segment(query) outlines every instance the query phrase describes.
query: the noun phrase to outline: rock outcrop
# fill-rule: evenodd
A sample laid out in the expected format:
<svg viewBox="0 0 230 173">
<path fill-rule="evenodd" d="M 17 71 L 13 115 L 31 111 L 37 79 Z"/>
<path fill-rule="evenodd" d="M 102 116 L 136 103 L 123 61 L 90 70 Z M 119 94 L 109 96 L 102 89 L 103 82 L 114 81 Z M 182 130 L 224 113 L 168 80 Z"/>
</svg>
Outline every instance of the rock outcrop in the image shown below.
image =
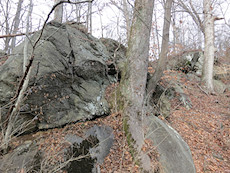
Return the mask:
<svg viewBox="0 0 230 173">
<path fill-rule="evenodd" d="M 181 70 L 182 71 L 186 73 L 192 71 L 196 72 L 197 75 L 201 75 L 202 73 L 202 68 L 204 59 L 203 52 L 204 51 L 198 50 L 194 50 L 192 51 L 188 51 L 178 55 L 174 57 L 170 57 L 168 62 L 167 65 L 167 69 Z"/>
<path fill-rule="evenodd" d="M 64 170 L 69 173 L 82 172 L 89 172 L 96 173 L 100 171 L 99 167 L 97 167 L 97 164 L 103 164 L 104 158 L 108 155 L 113 144 L 114 137 L 112 128 L 105 126 L 99 126 L 95 125 L 83 133 L 85 134 L 81 137 L 74 134 L 67 134 L 62 142 L 57 148 L 62 148 L 66 143 L 66 147 L 54 155 L 45 154 L 43 149 L 39 147 L 39 139 L 26 140 L 12 151 L 4 156 L 0 157 L 0 173 L 33 172 L 56 172 L 59 170 Z M 59 159 L 63 161 L 62 164 L 54 162 L 58 154 Z"/>
<path fill-rule="evenodd" d="M 153 141 L 154 145 L 159 153 L 160 155 L 160 159 L 159 161 L 162 167 L 162 171 L 165 173 L 196 173 L 196 170 L 193 161 L 191 153 L 188 145 L 174 129 L 156 117 L 152 117 L 148 117 L 146 120 L 146 124 L 148 127 L 148 132 L 145 137 Z"/>
<path fill-rule="evenodd" d="M 47 24 L 38 45 L 35 49 L 31 77 L 26 95 L 27 96 L 21 109 L 20 117 L 25 119 L 36 119 L 37 127 L 41 129 L 57 127 L 69 123 L 93 118 L 109 114 L 109 107 L 104 95 L 106 87 L 112 82 L 116 81 L 116 70 L 110 68 L 113 62 L 113 57 L 111 57 L 104 44 L 99 40 L 79 29 L 78 24 L 63 24 L 52 22 Z M 13 54 L 0 68 L 0 106 L 7 104 L 14 95 L 18 82 L 22 75 L 23 53 L 24 43 L 15 48 Z M 31 40 L 32 44 L 39 37 L 40 31 L 32 36 Z M 28 56 L 31 56 L 32 46 L 29 44 L 28 52 Z M 114 71 L 111 74 L 110 70 Z"/>
<path fill-rule="evenodd" d="M 39 171 L 40 169 L 40 155 L 38 150 L 38 146 L 37 146 L 35 141 L 25 141 L 24 143 L 16 148 L 11 152 L 7 154 L 0 158 L 0 172 L 3 173 L 8 173 L 23 172 L 35 171 Z"/>
<path fill-rule="evenodd" d="M 89 156 L 82 159 L 74 160 L 76 161 L 72 161 L 64 168 L 66 169 L 68 173 L 81 172 L 89 172 L 96 173 L 100 172 L 100 170 L 98 166 L 97 168 L 97 164 L 101 164 L 104 162 L 104 158 L 108 155 L 113 144 L 114 137 L 113 133 L 113 129 L 107 126 L 97 126 L 95 125 L 85 132 L 84 139 L 75 135 L 70 135 L 66 136 L 66 140 L 71 143 L 71 145 L 70 150 L 66 150 L 69 151 L 67 152 L 74 153 L 74 157 L 84 156 L 84 155 L 88 154 Z M 66 155 L 69 156 L 73 157 L 72 155 L 67 153 Z M 67 159 L 68 161 L 68 156 Z"/>
</svg>

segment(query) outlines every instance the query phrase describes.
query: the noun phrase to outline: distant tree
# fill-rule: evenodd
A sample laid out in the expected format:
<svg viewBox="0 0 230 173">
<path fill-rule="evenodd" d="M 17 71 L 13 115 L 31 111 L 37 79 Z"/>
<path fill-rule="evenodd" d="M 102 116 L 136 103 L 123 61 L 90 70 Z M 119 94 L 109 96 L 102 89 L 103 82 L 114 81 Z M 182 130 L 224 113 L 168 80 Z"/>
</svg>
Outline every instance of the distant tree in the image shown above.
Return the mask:
<svg viewBox="0 0 230 173">
<path fill-rule="evenodd" d="M 87 24 L 87 28 L 88 32 L 92 34 L 92 2 L 94 1 L 92 1 L 88 2 L 87 19 L 86 24 Z"/>
<path fill-rule="evenodd" d="M 196 24 L 198 28 L 203 32 L 201 33 L 204 33 L 204 29 L 202 20 L 199 14 L 198 9 L 197 11 L 193 4 L 191 0 L 186 4 L 185 2 L 187 1 L 178 0 L 178 3 L 185 11 L 187 13 L 191 16 L 193 20 Z"/>
<path fill-rule="evenodd" d="M 80 23 L 81 17 L 81 8 L 80 4 L 75 4 L 76 12 L 75 10 L 77 22 Z"/>
<path fill-rule="evenodd" d="M 214 91 L 213 82 L 213 72 L 214 60 L 215 50 L 214 41 L 215 37 L 214 30 L 214 24 L 215 20 L 223 19 L 221 18 L 217 18 L 214 14 L 213 10 L 214 8 L 214 4 L 212 1 L 208 0 L 203 0 L 203 14 L 204 20 L 203 20 L 198 12 L 195 8 L 191 0 L 190 0 L 188 5 L 184 4 L 186 3 L 181 0 L 178 0 L 178 2 L 183 9 L 191 16 L 193 20 L 197 25 L 201 32 L 203 33 L 204 37 L 204 60 L 202 72 L 202 80 L 204 84 L 208 91 L 212 92 Z"/>
<path fill-rule="evenodd" d="M 18 2 L 16 14 L 13 21 L 13 29 L 12 34 L 16 34 L 19 30 L 20 19 L 22 10 L 22 6 L 23 0 L 19 0 Z M 16 37 L 13 37 L 11 43 L 11 50 L 15 47 L 16 43 Z"/>
<path fill-rule="evenodd" d="M 129 38 L 130 31 L 131 25 L 132 12 L 128 3 L 127 0 L 123 0 L 122 2 L 123 2 L 122 6 L 123 4 L 123 12 L 125 20 L 127 33 L 127 38 Z"/>
<path fill-rule="evenodd" d="M 63 17 L 63 3 L 60 2 L 63 0 L 55 0 L 54 3 L 57 4 L 59 3 L 59 5 L 55 8 L 54 13 L 54 20 L 58 22 L 62 23 Z"/>
<path fill-rule="evenodd" d="M 130 39 L 129 38 L 130 30 L 131 30 L 132 16 L 133 10 L 130 4 L 130 1 L 126 0 L 119 0 L 121 1 L 114 0 L 110 0 L 110 3 L 116 7 L 120 10 L 123 16 L 125 24 L 125 26 L 122 26 L 122 24 L 119 25 L 124 28 L 125 28 L 126 32 L 126 40 Z"/>
<path fill-rule="evenodd" d="M 207 88 L 207 90 L 212 92 L 214 90 L 213 83 L 213 74 L 214 56 L 215 51 L 214 42 L 214 22 L 215 18 L 212 11 L 212 4 L 210 0 L 203 0 L 204 16 L 204 34 L 205 40 L 204 57 L 204 61 L 202 75 L 202 80 Z"/>
<path fill-rule="evenodd" d="M 3 25 L 5 25 L 4 29 L 5 31 L 5 35 L 9 35 L 18 33 L 19 29 L 19 27 L 21 20 L 22 8 L 23 0 L 18 0 L 17 5 L 16 13 L 15 14 L 13 18 L 13 20 L 11 20 L 11 5 L 9 0 L 7 0 L 5 4 L 3 4 L 0 0 L 0 5 L 1 9 L 0 10 L 2 14 L 1 14 L 4 19 Z M 15 46 L 16 44 L 16 38 L 14 37 L 5 37 L 4 44 L 5 44 L 4 49 L 5 52 L 9 54 Z"/>
<path fill-rule="evenodd" d="M 10 27 L 10 20 L 9 22 L 10 16 L 10 1 L 8 0 L 6 2 L 6 4 L 3 5 L 1 1 L 0 4 L 1 2 L 1 11 L 4 16 L 4 20 L 3 24 L 5 24 L 5 35 L 7 35 L 11 34 Z M 11 39 L 10 37 L 6 37 L 4 41 L 4 50 L 6 53 L 10 53 L 10 48 L 9 50 L 10 44 L 10 39 Z M 4 5 L 5 5 L 5 9 L 4 10 Z"/>
</svg>

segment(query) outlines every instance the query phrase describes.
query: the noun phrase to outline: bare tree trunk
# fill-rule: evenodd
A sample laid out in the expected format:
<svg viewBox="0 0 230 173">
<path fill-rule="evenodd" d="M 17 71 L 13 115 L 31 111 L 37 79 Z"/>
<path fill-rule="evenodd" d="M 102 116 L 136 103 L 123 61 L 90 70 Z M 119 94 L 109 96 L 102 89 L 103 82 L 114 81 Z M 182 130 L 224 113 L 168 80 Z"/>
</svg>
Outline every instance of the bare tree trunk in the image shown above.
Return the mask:
<svg viewBox="0 0 230 173">
<path fill-rule="evenodd" d="M 29 37 L 28 39 L 30 30 L 31 18 L 33 8 L 33 4 L 32 0 L 30 0 L 29 9 L 27 16 L 27 20 L 26 31 L 26 35 L 24 47 L 24 53 L 23 68 L 23 72 L 24 74 L 26 70 L 26 66 L 28 62 L 28 49 Z"/>
<path fill-rule="evenodd" d="M 12 34 L 16 34 L 19 29 L 20 19 L 22 7 L 23 0 L 19 0 L 18 2 L 17 9 L 14 19 L 13 24 L 13 30 Z M 13 37 L 12 39 L 11 46 L 11 50 L 15 47 L 16 41 L 16 37 Z"/>
<path fill-rule="evenodd" d="M 127 40 L 129 38 L 131 25 L 131 16 L 129 7 L 127 3 L 127 0 L 123 0 L 123 11 L 125 19 L 126 24 L 127 36 Z"/>
<path fill-rule="evenodd" d="M 5 18 L 5 22 L 6 32 L 5 30 L 6 35 L 9 35 L 10 34 L 9 19 L 9 0 L 7 0 L 6 5 L 6 10 L 4 14 Z M 4 51 L 9 54 L 10 53 L 9 49 L 10 45 L 10 42 L 11 38 L 7 37 L 6 36 L 5 42 L 4 40 L 5 44 Z M 3 4 L 0 5 L 3 6 Z"/>
<path fill-rule="evenodd" d="M 101 34 L 101 38 L 104 38 L 104 29 L 103 22 L 102 15 L 101 11 L 97 5 L 97 7 L 99 15 L 100 22 Z"/>
<path fill-rule="evenodd" d="M 80 4 L 77 4 L 75 5 L 76 9 L 76 15 L 77 23 L 80 23 L 81 15 L 81 9 Z"/>
<path fill-rule="evenodd" d="M 141 148 L 143 144 L 144 138 L 144 133 L 142 127 L 143 114 L 142 113 L 144 106 L 144 101 L 146 88 L 147 72 L 149 53 L 149 44 L 150 34 L 152 22 L 152 17 L 154 2 L 153 0 L 136 0 L 135 3 L 134 12 L 131 29 L 130 35 L 128 43 L 127 55 L 127 61 L 125 66 L 123 70 L 120 87 L 121 93 L 124 97 L 123 111 L 125 120 L 124 126 L 127 127 L 127 136 L 131 137 L 135 142 L 135 146 L 138 156 L 140 156 Z M 143 169 L 149 169 L 148 167 Z M 117 104 L 122 104 L 121 102 Z"/>
<path fill-rule="evenodd" d="M 62 3 L 56 7 L 54 11 L 54 20 L 60 23 L 62 23 L 63 17 L 63 3 Z M 55 4 L 59 3 L 61 0 L 55 0 Z"/>
<path fill-rule="evenodd" d="M 92 2 L 88 2 L 88 6 L 87 19 L 87 24 L 86 22 L 88 32 L 92 34 Z"/>
<path fill-rule="evenodd" d="M 128 92 L 124 93 L 130 101 L 138 105 L 138 107 L 142 107 L 143 101 L 144 101 L 146 82 L 148 62 L 149 48 L 149 43 L 150 35 L 152 20 L 153 7 L 154 3 L 153 0 L 136 0 L 135 3 L 134 15 L 133 17 L 130 35 L 128 43 L 127 57 L 128 61 L 128 65 L 124 71 L 123 77 L 122 79 L 123 83 L 126 83 L 126 88 Z"/>
<path fill-rule="evenodd" d="M 157 53 L 159 56 L 160 52 L 160 47 L 159 34 L 158 30 L 157 26 L 158 28 L 157 17 L 156 12 L 154 12 L 155 21 L 156 25 L 155 30 L 157 42 Z"/>
<path fill-rule="evenodd" d="M 214 89 L 213 86 L 213 73 L 214 55 L 215 50 L 214 43 L 214 22 L 215 18 L 212 13 L 212 5 L 210 0 L 205 0 L 203 1 L 204 11 L 204 26 L 205 44 L 204 57 L 204 61 L 202 75 L 202 80 L 207 88 L 209 92 L 210 90 L 212 93 Z"/>
<path fill-rule="evenodd" d="M 150 80 L 148 85 L 147 92 L 148 93 L 153 92 L 155 89 L 158 82 L 162 76 L 163 72 L 164 71 L 166 67 L 167 57 L 168 50 L 169 36 L 169 31 L 171 19 L 171 9 L 173 0 L 167 0 L 166 4 L 165 2 L 165 8 L 164 6 L 165 11 L 164 18 L 163 35 L 162 41 L 161 52 L 160 57 L 158 61 L 157 67 L 153 76 Z"/>
<path fill-rule="evenodd" d="M 176 18 L 175 7 L 175 3 L 173 3 L 172 6 L 173 15 L 171 16 L 173 17 L 172 22 L 173 39 L 173 47 L 174 53 L 177 53 L 177 46 L 180 42 L 179 43 L 179 38 L 180 34 L 179 29 L 176 25 Z"/>
<path fill-rule="evenodd" d="M 92 2 L 90 2 L 89 5 L 89 12 L 90 18 L 89 16 L 90 24 L 90 34 L 92 34 Z"/>
</svg>

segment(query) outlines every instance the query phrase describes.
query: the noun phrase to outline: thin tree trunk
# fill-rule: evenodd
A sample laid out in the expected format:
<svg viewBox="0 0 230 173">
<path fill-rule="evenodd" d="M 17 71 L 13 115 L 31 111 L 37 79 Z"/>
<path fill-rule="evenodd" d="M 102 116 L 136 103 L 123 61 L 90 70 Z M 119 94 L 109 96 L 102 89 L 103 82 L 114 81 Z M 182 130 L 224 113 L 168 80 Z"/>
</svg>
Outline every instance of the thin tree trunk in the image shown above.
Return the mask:
<svg viewBox="0 0 230 173">
<path fill-rule="evenodd" d="M 13 128 L 14 125 L 17 120 L 18 115 L 18 110 L 19 110 L 22 103 L 23 97 L 24 99 L 24 94 L 28 86 L 29 81 L 32 68 L 30 68 L 25 79 L 25 83 L 24 81 L 22 88 L 19 93 L 19 94 L 15 103 L 15 105 L 10 115 L 9 114 L 9 119 L 7 125 L 6 131 L 3 140 L 3 149 L 5 153 L 7 153 L 9 148 L 9 143 L 11 139 Z"/>
<path fill-rule="evenodd" d="M 130 18 L 131 20 L 130 12 L 127 2 L 127 0 L 123 0 L 123 11 L 125 19 L 126 24 L 127 36 L 127 40 L 129 38 L 131 25 L 131 21 Z"/>
<path fill-rule="evenodd" d="M 86 22 L 88 32 L 92 34 L 92 2 L 88 2 L 88 6 L 87 19 L 87 24 Z"/>
<path fill-rule="evenodd" d="M 158 27 L 157 29 L 158 25 L 157 20 L 156 11 L 154 14 L 156 26 L 155 28 L 157 43 L 157 55 L 161 54 L 159 53 L 160 51 L 160 43 L 159 38 Z"/>
<path fill-rule="evenodd" d="M 169 35 L 169 31 L 171 19 L 171 9 L 173 0 L 167 0 L 167 1 L 164 8 L 165 10 L 164 19 L 163 34 L 161 50 L 160 57 L 158 61 L 157 67 L 153 76 L 150 80 L 148 85 L 147 92 L 148 93 L 152 93 L 155 89 L 157 85 L 157 84 L 161 78 L 166 67 L 167 57 L 168 51 Z"/>
<path fill-rule="evenodd" d="M 5 30 L 6 35 L 9 35 L 10 34 L 9 19 L 9 0 L 7 0 L 6 5 L 6 10 L 4 16 L 5 14 L 5 22 L 6 32 Z M 5 44 L 4 51 L 9 54 L 10 53 L 9 49 L 10 45 L 10 42 L 11 38 L 6 37 L 5 42 Z"/>
<path fill-rule="evenodd" d="M 92 34 L 92 2 L 90 2 L 89 5 L 89 12 L 90 18 L 89 16 L 90 24 L 90 34 Z"/>
<path fill-rule="evenodd" d="M 62 23 L 63 17 L 63 3 L 62 3 L 56 7 L 54 11 L 54 20 L 60 23 Z M 55 4 L 59 3 L 61 0 L 55 0 Z"/>
<path fill-rule="evenodd" d="M 24 53 L 23 68 L 23 72 L 24 74 L 26 70 L 26 66 L 28 62 L 28 49 L 29 37 L 28 39 L 30 30 L 31 18 L 33 8 L 33 4 L 32 0 L 30 0 L 29 9 L 27 16 L 27 20 L 26 31 L 26 35 L 24 47 Z"/>
<path fill-rule="evenodd" d="M 13 30 L 12 34 L 16 34 L 17 33 L 19 29 L 20 19 L 22 7 L 23 0 L 19 0 L 18 2 L 17 9 L 13 23 Z M 11 46 L 11 50 L 15 47 L 16 43 L 16 37 L 13 37 L 12 39 Z"/>
<path fill-rule="evenodd" d="M 213 84 L 213 73 L 214 55 L 215 50 L 214 43 L 214 19 L 215 19 L 212 13 L 212 8 L 211 1 L 209 0 L 205 0 L 203 1 L 204 11 L 204 20 L 205 42 L 204 57 L 204 61 L 202 75 L 202 80 L 207 88 L 207 90 L 213 92 L 214 89 Z"/>
<path fill-rule="evenodd" d="M 77 4 L 75 5 L 76 9 L 76 15 L 77 23 L 80 23 L 81 15 L 81 11 L 80 4 Z"/>
</svg>

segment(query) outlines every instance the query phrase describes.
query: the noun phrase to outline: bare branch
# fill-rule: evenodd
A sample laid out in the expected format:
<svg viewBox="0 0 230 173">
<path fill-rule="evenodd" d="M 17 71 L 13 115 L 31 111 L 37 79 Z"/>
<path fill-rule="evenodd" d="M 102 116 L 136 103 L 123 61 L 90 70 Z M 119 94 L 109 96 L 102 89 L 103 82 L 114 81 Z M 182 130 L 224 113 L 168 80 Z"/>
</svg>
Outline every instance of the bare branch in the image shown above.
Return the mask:
<svg viewBox="0 0 230 173">
<path fill-rule="evenodd" d="M 192 10 L 191 10 L 186 6 L 182 0 L 178 0 L 179 2 L 178 6 L 179 4 L 192 18 L 198 27 L 202 32 L 203 34 L 204 32 L 204 31 L 202 23 L 200 18 L 197 12 L 196 13 L 194 6 L 193 8 L 193 4 L 191 7 L 191 2 L 190 0 L 190 5 Z"/>
<path fill-rule="evenodd" d="M 5 35 L 1 35 L 0 38 L 13 37 L 22 36 L 27 34 L 25 33 L 19 33 L 17 34 L 11 34 Z M 32 32 L 27 33 L 30 35 L 31 34 L 33 34 L 38 31 L 34 31 Z"/>
<path fill-rule="evenodd" d="M 45 21 L 41 30 L 41 32 L 39 36 L 35 42 L 33 46 L 33 51 L 34 49 L 38 43 L 43 33 L 45 26 L 48 21 L 50 17 L 50 16 L 58 5 L 65 3 L 74 4 L 78 4 L 90 2 L 92 3 L 94 0 L 88 0 L 77 2 L 72 2 L 69 0 L 65 1 L 61 1 L 53 6 L 51 10 L 47 16 L 46 20 Z"/>
</svg>

